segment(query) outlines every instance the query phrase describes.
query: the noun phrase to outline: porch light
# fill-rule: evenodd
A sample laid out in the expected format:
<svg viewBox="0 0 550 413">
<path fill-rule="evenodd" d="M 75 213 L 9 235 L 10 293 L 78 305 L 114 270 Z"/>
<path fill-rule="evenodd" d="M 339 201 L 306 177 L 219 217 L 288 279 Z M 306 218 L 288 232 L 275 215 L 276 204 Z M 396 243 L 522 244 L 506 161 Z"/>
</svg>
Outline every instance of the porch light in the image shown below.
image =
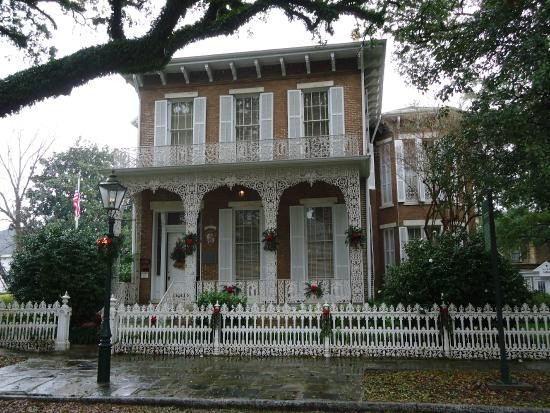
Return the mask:
<svg viewBox="0 0 550 413">
<path fill-rule="evenodd" d="M 99 189 L 101 196 L 104 209 L 111 211 L 115 211 L 119 210 L 123 199 L 127 190 L 117 179 L 113 170 L 111 174 L 105 181 L 99 183 Z"/>
<path fill-rule="evenodd" d="M 240 190 L 238 193 L 238 195 L 241 199 L 242 198 L 245 196 L 245 192 L 244 190 Z"/>
</svg>

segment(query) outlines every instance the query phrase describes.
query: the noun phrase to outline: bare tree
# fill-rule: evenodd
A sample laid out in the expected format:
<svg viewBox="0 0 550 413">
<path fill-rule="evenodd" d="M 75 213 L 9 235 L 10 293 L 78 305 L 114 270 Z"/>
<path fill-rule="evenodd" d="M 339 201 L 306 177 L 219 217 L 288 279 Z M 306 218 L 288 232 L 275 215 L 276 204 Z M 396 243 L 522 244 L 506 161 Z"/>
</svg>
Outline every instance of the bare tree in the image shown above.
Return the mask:
<svg viewBox="0 0 550 413">
<path fill-rule="evenodd" d="M 20 245 L 21 235 L 25 227 L 26 221 L 23 202 L 27 190 L 39 162 L 52 145 L 53 140 L 45 141 L 31 140 L 26 144 L 19 133 L 15 147 L 9 146 L 4 154 L 0 154 L 0 167 L 8 182 L 3 188 L 0 188 L 0 213 L 4 215 L 9 223 L 10 228 L 15 231 L 16 248 Z"/>
<path fill-rule="evenodd" d="M 479 148 L 474 147 L 462 136 L 460 125 L 461 115 L 453 110 L 443 109 L 438 112 L 413 114 L 405 120 L 403 125 L 411 139 L 403 139 L 402 158 L 397 161 L 403 165 L 397 172 L 405 187 L 406 197 L 422 200 L 427 206 L 424 229 L 427 238 L 432 239 L 434 234 L 433 229 L 437 220 L 441 220 L 442 232 L 455 232 L 463 230 L 469 226 L 478 215 L 480 196 L 474 185 L 480 166 Z"/>
</svg>

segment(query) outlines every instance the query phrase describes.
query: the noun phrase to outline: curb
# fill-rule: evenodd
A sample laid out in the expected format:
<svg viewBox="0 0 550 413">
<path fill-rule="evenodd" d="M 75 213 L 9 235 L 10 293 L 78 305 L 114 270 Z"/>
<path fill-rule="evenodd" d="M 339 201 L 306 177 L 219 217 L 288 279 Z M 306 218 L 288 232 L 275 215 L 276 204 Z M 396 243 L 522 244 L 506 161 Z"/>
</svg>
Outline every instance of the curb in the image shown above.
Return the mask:
<svg viewBox="0 0 550 413">
<path fill-rule="evenodd" d="M 550 408 L 536 408 L 503 406 L 452 404 L 411 403 L 373 402 L 337 401 L 318 399 L 292 400 L 218 399 L 178 398 L 162 397 L 158 398 L 148 397 L 67 397 L 41 396 L 14 394 L 0 394 L 0 400 L 27 400 L 51 402 L 75 402 L 101 404 L 106 403 L 130 405 L 169 406 L 188 408 L 235 408 L 265 410 L 300 411 L 349 412 L 417 412 L 436 413 L 459 412 L 500 413 L 550 413 Z"/>
</svg>

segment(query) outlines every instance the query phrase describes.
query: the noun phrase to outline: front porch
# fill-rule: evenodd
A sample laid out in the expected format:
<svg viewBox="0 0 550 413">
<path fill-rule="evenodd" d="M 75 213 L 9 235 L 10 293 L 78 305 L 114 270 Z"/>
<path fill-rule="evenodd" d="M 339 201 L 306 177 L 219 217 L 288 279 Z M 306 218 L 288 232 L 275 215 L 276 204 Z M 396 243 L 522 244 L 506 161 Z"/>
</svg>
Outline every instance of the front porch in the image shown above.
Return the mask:
<svg viewBox="0 0 550 413">
<path fill-rule="evenodd" d="M 360 176 L 366 165 L 350 165 L 350 161 L 345 165 L 298 167 L 237 169 L 224 174 L 203 172 L 159 174 L 126 174 L 124 170 L 117 172 L 133 197 L 136 210 L 136 249 L 139 253 L 136 271 L 139 282 L 139 303 L 193 304 L 203 291 L 220 290 L 229 285 L 237 286 L 250 304 L 287 303 L 308 303 L 304 295 L 306 281 L 319 283 L 324 292 L 322 300 L 332 303 L 364 303 L 365 284 L 372 282 L 363 278 L 363 248 L 349 248 L 345 241 L 345 233 L 349 226 L 361 227 Z M 197 234 L 201 241 L 198 249 L 186 258 L 184 269 L 176 269 L 170 255 L 177 239 L 189 233 Z M 264 250 L 260 235 L 267 229 L 276 229 L 279 243 L 276 251 Z"/>
</svg>

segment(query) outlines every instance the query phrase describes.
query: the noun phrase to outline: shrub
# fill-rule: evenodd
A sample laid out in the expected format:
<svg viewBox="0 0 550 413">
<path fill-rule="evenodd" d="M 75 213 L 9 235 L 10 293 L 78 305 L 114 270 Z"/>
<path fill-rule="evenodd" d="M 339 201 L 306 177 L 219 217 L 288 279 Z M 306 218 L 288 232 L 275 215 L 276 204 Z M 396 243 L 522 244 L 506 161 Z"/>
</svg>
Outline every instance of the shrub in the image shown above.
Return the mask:
<svg viewBox="0 0 550 413">
<path fill-rule="evenodd" d="M 550 294 L 546 293 L 542 291 L 536 291 L 532 293 L 530 301 L 532 305 L 536 305 L 539 306 L 543 304 L 545 304 L 550 307 Z"/>
<path fill-rule="evenodd" d="M 0 302 L 3 302 L 4 304 L 8 304 L 13 302 L 14 301 L 13 296 L 9 293 L 1 293 L 0 296 Z"/>
<path fill-rule="evenodd" d="M 66 290 L 71 298 L 69 304 L 72 308 L 71 324 L 77 326 L 86 321 L 92 321 L 97 311 L 102 307 L 105 273 L 105 261 L 99 256 L 96 242 L 97 234 L 83 228 L 77 231 L 70 225 L 60 222 L 48 224 L 34 232 L 27 233 L 22 239 L 22 245 L 13 256 L 13 260 L 7 280 L 10 291 L 19 302 L 33 301 L 51 303 L 59 299 Z"/>
<path fill-rule="evenodd" d="M 485 251 L 483 239 L 480 235 L 471 235 L 465 234 L 443 234 L 433 242 L 417 240 L 409 242 L 406 247 L 408 259 L 399 265 L 389 268 L 383 293 L 385 301 L 394 305 L 398 303 L 429 305 L 443 301 L 457 305 L 466 305 L 470 303 L 475 306 L 481 306 L 487 303 L 494 305 L 495 297 L 494 282 L 491 272 L 491 263 L 490 254 Z M 511 305 L 520 305 L 528 301 L 529 294 L 522 276 L 502 257 L 498 257 L 498 267 L 501 277 L 503 297 L 503 303 Z"/>
<path fill-rule="evenodd" d="M 234 308 L 239 304 L 246 308 L 247 299 L 246 297 L 229 293 L 224 291 L 204 291 L 198 296 L 196 301 L 198 306 L 201 307 L 207 306 L 210 304 L 215 305 L 217 301 L 221 305 L 226 304 L 230 310 Z"/>
</svg>

